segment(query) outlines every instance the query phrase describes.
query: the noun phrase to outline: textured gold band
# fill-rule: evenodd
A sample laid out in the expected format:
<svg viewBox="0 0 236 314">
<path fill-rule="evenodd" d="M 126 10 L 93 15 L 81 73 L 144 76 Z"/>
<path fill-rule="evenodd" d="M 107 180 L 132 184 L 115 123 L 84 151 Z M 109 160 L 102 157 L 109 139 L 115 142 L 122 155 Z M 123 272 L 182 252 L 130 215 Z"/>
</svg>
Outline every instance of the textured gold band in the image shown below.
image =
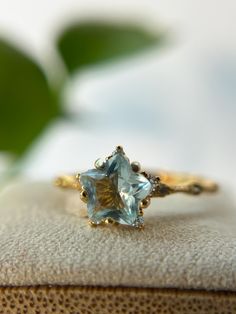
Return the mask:
<svg viewBox="0 0 236 314">
<path fill-rule="evenodd" d="M 198 176 L 193 175 L 174 172 L 160 171 L 154 174 L 160 178 L 159 188 L 155 192 L 153 196 L 156 197 L 162 197 L 170 194 L 177 193 L 185 193 L 193 195 L 197 195 L 203 192 L 216 192 L 218 189 L 218 185 L 214 182 L 208 179 Z"/>
<path fill-rule="evenodd" d="M 219 186 L 214 182 L 210 180 L 201 177 L 185 174 L 172 172 L 160 171 L 152 171 L 148 173 L 150 173 L 155 176 L 158 176 L 160 180 L 159 181 L 158 186 L 152 194 L 152 197 L 163 197 L 175 193 L 184 193 L 192 195 L 198 195 L 203 192 L 216 192 Z M 59 177 L 55 181 L 55 185 L 64 188 L 74 189 L 81 192 L 82 188 L 78 179 L 80 175 L 64 175 Z"/>
</svg>

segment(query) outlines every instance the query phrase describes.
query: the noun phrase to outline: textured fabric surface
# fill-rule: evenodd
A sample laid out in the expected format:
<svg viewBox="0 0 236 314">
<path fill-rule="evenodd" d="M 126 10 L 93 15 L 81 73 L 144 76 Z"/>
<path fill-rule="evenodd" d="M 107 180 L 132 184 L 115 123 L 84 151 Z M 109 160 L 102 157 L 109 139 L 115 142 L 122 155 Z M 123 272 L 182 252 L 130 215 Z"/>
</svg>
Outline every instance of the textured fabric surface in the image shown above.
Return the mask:
<svg viewBox="0 0 236 314">
<path fill-rule="evenodd" d="M 81 209 L 85 206 L 80 202 L 78 192 L 57 189 L 48 183 L 18 183 L 7 188 L 0 194 L 0 286 L 9 285 L 46 285 L 51 284 L 78 285 L 113 286 L 159 287 L 205 289 L 236 290 L 236 243 L 235 212 L 232 204 L 228 196 L 222 192 L 215 195 L 207 195 L 196 197 L 180 195 L 170 196 L 164 199 L 157 199 L 152 202 L 152 207 L 145 210 L 145 229 L 140 231 L 125 227 L 110 226 L 91 228 Z"/>
<path fill-rule="evenodd" d="M 71 314 L 135 314 L 223 314 L 236 313 L 236 293 L 228 292 L 212 292 L 188 290 L 159 289 L 139 288 L 115 288 L 81 287 L 64 286 L 62 287 L 49 287 L 41 286 L 39 287 L 10 287 L 0 288 L 0 314 L 50 314 L 52 313 Z"/>
</svg>

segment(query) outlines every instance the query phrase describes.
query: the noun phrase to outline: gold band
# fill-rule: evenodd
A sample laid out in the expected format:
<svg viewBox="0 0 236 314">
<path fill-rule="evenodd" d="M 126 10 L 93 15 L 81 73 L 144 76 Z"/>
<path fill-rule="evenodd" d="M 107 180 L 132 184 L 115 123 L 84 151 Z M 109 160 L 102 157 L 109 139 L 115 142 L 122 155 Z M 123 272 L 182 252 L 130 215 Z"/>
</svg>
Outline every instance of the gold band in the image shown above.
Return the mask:
<svg viewBox="0 0 236 314">
<path fill-rule="evenodd" d="M 186 174 L 174 172 L 159 171 L 156 175 L 160 178 L 160 186 L 156 191 L 153 196 L 156 197 L 163 197 L 170 194 L 177 193 L 186 193 L 192 195 L 197 195 L 203 192 L 216 192 L 218 189 L 218 185 L 214 182 L 210 180 L 206 179 L 202 177 Z"/>
<path fill-rule="evenodd" d="M 151 174 L 159 177 L 158 187 L 151 196 L 154 197 L 163 197 L 175 193 L 184 193 L 192 195 L 198 195 L 204 192 L 216 192 L 219 186 L 214 182 L 210 180 L 201 177 L 180 173 L 161 171 L 151 171 Z M 59 177 L 55 181 L 55 185 L 59 187 L 77 190 L 81 192 L 82 188 L 79 179 L 79 175 L 64 175 Z"/>
<path fill-rule="evenodd" d="M 78 176 L 74 175 L 63 175 L 58 177 L 57 177 L 55 181 L 55 185 L 62 188 L 71 189 L 77 190 L 81 192 L 82 188 L 80 183 L 78 179 Z"/>
</svg>

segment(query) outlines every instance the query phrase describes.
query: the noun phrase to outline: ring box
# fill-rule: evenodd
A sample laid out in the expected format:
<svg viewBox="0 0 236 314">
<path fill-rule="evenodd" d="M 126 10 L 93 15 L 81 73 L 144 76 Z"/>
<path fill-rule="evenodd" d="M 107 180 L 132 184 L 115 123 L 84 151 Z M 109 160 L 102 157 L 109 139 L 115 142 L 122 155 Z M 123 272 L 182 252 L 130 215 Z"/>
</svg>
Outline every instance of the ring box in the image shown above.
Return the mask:
<svg viewBox="0 0 236 314">
<path fill-rule="evenodd" d="M 196 197 L 181 195 L 173 195 L 163 199 L 153 199 L 151 205 L 145 212 L 145 230 L 138 230 L 122 226 L 99 226 L 95 228 L 90 227 L 84 214 L 85 206 L 81 201 L 77 192 L 60 190 L 45 182 L 16 182 L 5 188 L 0 195 L 0 313 L 168 313 L 236 313 L 236 213 L 229 196 L 223 190 L 214 195 L 203 195 Z"/>
</svg>

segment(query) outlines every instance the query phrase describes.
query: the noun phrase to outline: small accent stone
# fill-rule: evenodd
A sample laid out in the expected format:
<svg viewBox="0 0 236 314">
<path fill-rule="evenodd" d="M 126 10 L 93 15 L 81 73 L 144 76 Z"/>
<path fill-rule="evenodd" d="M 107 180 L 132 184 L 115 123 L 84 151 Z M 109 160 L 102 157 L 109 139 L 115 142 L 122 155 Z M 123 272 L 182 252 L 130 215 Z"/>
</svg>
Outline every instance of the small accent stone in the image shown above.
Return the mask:
<svg viewBox="0 0 236 314">
<path fill-rule="evenodd" d="M 144 220 L 143 216 L 138 216 L 135 221 L 133 225 L 134 227 L 138 228 L 142 228 L 144 225 Z"/>
</svg>

